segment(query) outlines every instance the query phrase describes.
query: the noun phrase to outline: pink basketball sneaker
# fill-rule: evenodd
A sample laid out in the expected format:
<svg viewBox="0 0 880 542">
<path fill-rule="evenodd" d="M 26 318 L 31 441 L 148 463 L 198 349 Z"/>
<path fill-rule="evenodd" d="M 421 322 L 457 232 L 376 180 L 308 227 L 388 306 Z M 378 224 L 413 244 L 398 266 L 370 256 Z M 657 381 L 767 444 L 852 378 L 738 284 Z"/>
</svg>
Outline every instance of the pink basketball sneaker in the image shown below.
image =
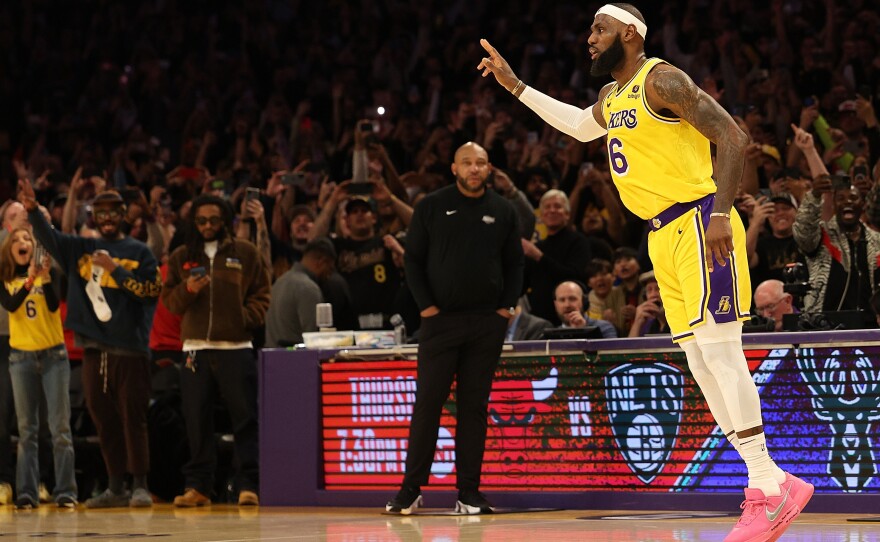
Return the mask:
<svg viewBox="0 0 880 542">
<path fill-rule="evenodd" d="M 786 480 L 781 486 L 782 492 L 789 490 L 791 496 L 795 501 L 802 512 L 814 493 L 814 486 L 811 484 L 787 472 L 785 472 Z"/>
<path fill-rule="evenodd" d="M 741 518 L 733 529 L 725 539 L 725 542 L 769 542 L 777 539 L 785 530 L 800 512 L 800 510 L 789 488 L 782 489 L 782 495 L 767 498 L 761 490 L 748 488 L 744 490 L 746 499 L 741 505 L 743 512 Z"/>
</svg>

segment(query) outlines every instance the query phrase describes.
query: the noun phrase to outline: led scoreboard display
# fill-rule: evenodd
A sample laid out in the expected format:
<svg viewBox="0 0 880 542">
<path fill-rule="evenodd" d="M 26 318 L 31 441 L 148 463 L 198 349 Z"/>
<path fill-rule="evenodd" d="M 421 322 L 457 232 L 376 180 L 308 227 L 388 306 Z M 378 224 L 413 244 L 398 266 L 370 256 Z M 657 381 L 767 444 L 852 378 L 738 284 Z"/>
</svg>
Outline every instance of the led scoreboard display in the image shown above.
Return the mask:
<svg viewBox="0 0 880 542">
<path fill-rule="evenodd" d="M 633 353 L 619 352 L 505 357 L 499 365 L 489 402 L 489 424 L 481 488 L 488 490 L 528 491 L 643 490 L 695 492 L 738 492 L 747 482 L 744 465 L 717 426 L 688 370 L 682 351 L 662 353 Z M 880 368 L 872 366 L 880 348 L 872 347 L 786 348 L 746 351 L 750 369 L 761 394 L 765 428 L 776 463 L 814 483 L 818 492 L 880 492 L 873 447 L 880 410 Z M 324 485 L 325 490 L 392 489 L 399 487 L 404 468 L 409 421 L 416 390 L 416 361 L 339 361 L 321 365 L 322 441 Z M 455 488 L 455 404 L 451 396 L 443 411 L 430 484 L 437 489 Z"/>
</svg>

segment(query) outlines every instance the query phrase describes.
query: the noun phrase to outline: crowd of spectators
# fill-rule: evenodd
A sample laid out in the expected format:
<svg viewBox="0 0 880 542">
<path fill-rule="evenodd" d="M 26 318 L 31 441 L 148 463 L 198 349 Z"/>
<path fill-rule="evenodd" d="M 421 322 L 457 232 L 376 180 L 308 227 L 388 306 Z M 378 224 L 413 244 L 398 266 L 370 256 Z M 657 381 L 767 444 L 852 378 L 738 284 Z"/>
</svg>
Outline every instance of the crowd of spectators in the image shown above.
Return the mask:
<svg viewBox="0 0 880 542">
<path fill-rule="evenodd" d="M 136 3 L 16 1 L 0 4 L 4 56 L 0 57 L 0 200 L 15 200 L 18 179 L 30 179 L 56 230 L 84 236 L 98 236 L 91 200 L 104 189 L 116 189 L 127 204 L 122 230 L 147 244 L 161 265 L 186 238 L 193 198 L 207 193 L 227 201 L 234 214 L 233 235 L 253 243 L 296 318 L 286 313 L 273 294 L 269 309 L 270 346 L 290 345 L 317 328 L 313 311 L 295 296 L 298 287 L 312 303 L 331 302 L 337 329 L 390 329 L 395 313 L 416 336 L 420 321 L 401 266 L 412 209 L 424 194 L 452 182 L 453 152 L 470 140 L 487 149 L 494 171 L 489 182 L 517 208 L 527 262 L 526 292 L 517 313 L 532 313 L 556 326 L 603 321 L 602 333 L 631 336 L 666 330 L 645 246 L 647 225 L 624 209 L 609 176 L 605 147 L 598 141 L 584 145 L 546 125 L 499 86 L 477 75 L 481 37 L 487 37 L 517 63 L 524 82 L 567 103 L 590 106 L 605 80 L 590 79 L 586 40 L 598 2 L 485 1 L 444 3 L 421 0 L 327 2 L 217 1 Z M 818 288 L 792 298 L 773 283 L 757 312 L 766 315 L 783 301 L 794 310 L 865 310 L 872 326 L 880 276 L 875 238 L 880 230 L 880 136 L 876 108 L 880 100 L 880 7 L 861 0 L 733 0 L 725 3 L 689 0 L 638 5 L 648 21 L 647 52 L 679 66 L 732 114 L 751 139 L 737 207 L 747 224 L 753 289 L 766 280 L 786 280 L 786 266 L 799 263 L 827 283 L 852 285 L 852 289 Z M 573 319 L 555 290 L 560 283 L 581 317 Z M 2 209 L 5 224 L 22 211 L 9 201 Z"/>
<path fill-rule="evenodd" d="M 518 202 L 521 218 L 537 208 L 535 228 L 526 220 L 522 234 L 533 281 L 529 299 L 543 318 L 559 323 L 552 307 L 552 288 L 565 279 L 589 282 L 590 259 L 607 260 L 626 293 L 621 314 L 583 307 L 612 321 L 620 334 L 628 336 L 639 300 L 639 272 L 651 269 L 644 247 L 646 225 L 622 208 L 608 172 L 603 145 L 582 144 L 546 126 L 499 87 L 477 76 L 480 36 L 488 37 L 521 66 L 523 81 L 566 102 L 590 106 L 604 81 L 589 78 L 585 40 L 598 4 L 519 2 L 331 2 L 314 4 L 266 0 L 262 2 L 155 2 L 138 4 L 10 2 L 0 7 L 5 22 L 0 91 L 7 106 L 0 117 L 0 198 L 13 198 L 16 179 L 30 177 L 59 229 L 89 232 L 89 201 L 101 188 L 117 188 L 127 200 L 132 236 L 147 241 L 161 262 L 181 240 L 190 200 L 205 191 L 227 198 L 238 214 L 237 233 L 257 243 L 277 278 L 299 259 L 317 218 L 318 232 L 336 234 L 337 268 L 349 284 L 328 278 L 324 298 L 333 301 L 337 327 L 389 327 L 389 315 L 400 312 L 411 332 L 419 327 L 400 269 L 408 214 L 421 195 L 451 181 L 452 152 L 465 141 L 476 141 L 488 150 L 496 189 Z M 806 261 L 815 247 L 800 247 L 790 232 L 801 201 L 816 189 L 810 164 L 794 141 L 793 125 L 813 133 L 827 173 L 847 176 L 861 194 L 862 224 L 873 230 L 880 225 L 877 182 L 878 126 L 874 107 L 880 82 L 880 12 L 872 3 L 793 0 L 712 2 L 690 1 L 640 6 L 649 23 L 647 51 L 679 66 L 732 113 L 751 138 L 738 209 L 749 223 L 753 287 L 768 279 L 781 279 L 785 264 Z M 543 219 L 540 202 L 549 189 L 568 197 L 562 228 L 581 235 L 561 261 L 541 262 L 536 250 L 558 231 L 559 218 Z M 635 255 L 635 271 L 617 265 L 614 249 L 630 248 Z M 352 179 L 376 182 L 352 201 L 344 183 Z M 247 188 L 261 190 L 256 202 L 245 203 Z M 834 219 L 834 204 L 828 201 L 820 218 Z M 878 276 L 870 276 L 867 285 L 876 293 Z M 354 148 L 367 150 L 361 165 Z"/>
</svg>

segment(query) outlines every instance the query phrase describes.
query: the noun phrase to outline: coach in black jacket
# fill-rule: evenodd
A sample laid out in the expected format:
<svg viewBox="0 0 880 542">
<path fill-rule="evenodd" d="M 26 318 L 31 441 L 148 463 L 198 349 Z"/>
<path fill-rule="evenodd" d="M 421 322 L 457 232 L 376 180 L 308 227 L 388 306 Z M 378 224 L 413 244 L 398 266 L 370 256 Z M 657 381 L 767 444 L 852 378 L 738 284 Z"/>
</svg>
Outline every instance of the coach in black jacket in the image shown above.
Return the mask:
<svg viewBox="0 0 880 542">
<path fill-rule="evenodd" d="M 406 278 L 422 315 L 418 356 L 417 392 L 411 423 L 403 486 L 395 498 L 386 505 L 386 511 L 408 514 L 421 504 L 420 488 L 428 483 L 436 446 L 441 412 L 455 377 L 457 384 L 456 462 L 458 497 L 456 511 L 472 514 L 492 511 L 492 507 L 478 490 L 487 428 L 487 406 L 493 378 L 508 324 L 522 287 L 524 262 L 515 210 L 506 199 L 485 187 L 491 168 L 486 151 L 476 143 L 468 143 L 457 149 L 452 169 L 457 183 L 430 194 L 417 205 L 408 231 L 405 264 Z"/>
</svg>

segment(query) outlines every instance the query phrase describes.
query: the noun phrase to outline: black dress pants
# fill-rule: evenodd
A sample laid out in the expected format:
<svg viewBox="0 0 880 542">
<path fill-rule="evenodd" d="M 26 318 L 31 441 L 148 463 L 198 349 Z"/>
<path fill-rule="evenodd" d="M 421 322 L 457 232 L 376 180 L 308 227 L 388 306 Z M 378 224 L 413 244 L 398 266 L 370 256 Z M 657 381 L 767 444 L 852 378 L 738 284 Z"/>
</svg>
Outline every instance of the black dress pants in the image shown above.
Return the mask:
<svg viewBox="0 0 880 542">
<path fill-rule="evenodd" d="M 418 352 L 416 396 L 410 428 L 404 485 L 414 487 L 427 485 L 435 453 L 442 409 L 454 380 L 456 384 L 455 400 L 457 416 L 455 438 L 456 487 L 460 490 L 478 489 L 486 440 L 488 400 L 507 328 L 507 319 L 494 312 L 475 313 L 442 313 L 422 320 Z"/>
<path fill-rule="evenodd" d="M 247 490 L 258 492 L 259 476 L 256 365 L 253 349 L 218 350 L 195 351 L 194 369 L 184 366 L 180 377 L 182 408 L 190 449 L 190 461 L 183 467 L 187 488 L 193 488 L 205 495 L 211 496 L 217 464 L 217 449 L 214 428 L 214 403 L 218 393 L 227 407 L 231 419 L 234 438 L 234 459 L 237 470 L 236 483 L 238 491 Z"/>
</svg>

